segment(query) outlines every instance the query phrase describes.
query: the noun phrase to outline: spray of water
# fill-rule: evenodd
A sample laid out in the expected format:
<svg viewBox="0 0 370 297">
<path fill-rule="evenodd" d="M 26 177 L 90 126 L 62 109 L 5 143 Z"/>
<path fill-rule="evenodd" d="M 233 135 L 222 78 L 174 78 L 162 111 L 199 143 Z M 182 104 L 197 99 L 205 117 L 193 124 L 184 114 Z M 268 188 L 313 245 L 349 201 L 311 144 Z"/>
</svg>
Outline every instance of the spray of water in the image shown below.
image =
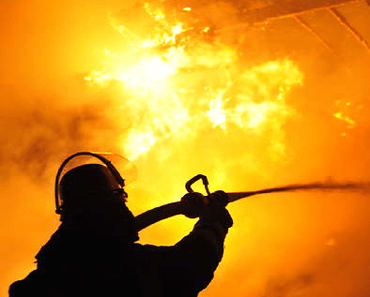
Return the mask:
<svg viewBox="0 0 370 297">
<path fill-rule="evenodd" d="M 304 191 L 310 190 L 323 191 L 330 191 L 334 190 L 345 191 L 351 191 L 366 192 L 370 190 L 370 183 L 362 182 L 344 182 L 340 183 L 336 182 L 332 182 L 317 182 L 302 184 L 294 184 L 277 187 L 262 189 L 262 190 L 243 192 L 237 192 L 227 193 L 229 198 L 229 202 L 231 202 L 247 197 L 255 195 L 262 194 L 281 192 Z"/>
</svg>

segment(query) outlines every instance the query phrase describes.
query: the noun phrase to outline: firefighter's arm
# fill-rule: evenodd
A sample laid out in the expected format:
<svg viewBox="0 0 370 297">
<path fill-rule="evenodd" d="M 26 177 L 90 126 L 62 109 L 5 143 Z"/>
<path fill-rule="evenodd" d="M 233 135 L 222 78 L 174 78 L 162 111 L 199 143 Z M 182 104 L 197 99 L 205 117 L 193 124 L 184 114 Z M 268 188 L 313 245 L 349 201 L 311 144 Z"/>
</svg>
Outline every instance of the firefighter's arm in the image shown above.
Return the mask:
<svg viewBox="0 0 370 297">
<path fill-rule="evenodd" d="M 217 191 L 206 198 L 201 193 L 189 193 L 182 197 L 181 202 L 184 215 L 190 218 L 194 218 L 199 217 L 199 220 L 196 224 L 190 236 L 202 237 L 202 240 L 207 242 L 211 245 L 210 252 L 214 252 L 220 262 L 222 256 L 224 240 L 229 228 L 233 225 L 233 221 L 229 213 L 226 208 L 228 198 L 226 193 L 222 191 Z"/>
<path fill-rule="evenodd" d="M 140 274 L 143 279 L 143 283 L 151 283 L 144 287 L 150 291 L 155 290 L 160 283 L 163 291 L 163 296 L 197 296 L 198 292 L 206 288 L 212 279 L 215 271 L 222 257 L 224 240 L 229 228 L 233 223 L 231 218 L 225 207 L 225 203 L 219 203 L 220 201 L 204 204 L 203 201 L 204 197 L 197 193 L 189 193 L 182 198 L 181 202 L 184 215 L 191 218 L 200 218 L 190 233 L 173 246 L 169 247 L 142 246 L 136 245 L 137 258 L 138 264 L 140 261 Z M 222 192 L 217 192 L 218 198 L 225 198 L 226 194 Z"/>
<path fill-rule="evenodd" d="M 189 235 L 184 238 L 174 246 L 174 254 L 175 258 L 173 262 L 176 266 L 173 270 L 175 274 L 168 277 L 174 279 L 177 271 L 181 276 L 181 281 L 178 277 L 175 281 L 182 287 L 184 291 L 196 293 L 206 288 L 212 279 L 215 271 L 223 255 L 224 241 L 226 235 L 233 222 L 231 217 L 225 207 L 227 205 L 221 201 L 228 196 L 223 192 L 220 191 L 213 194 L 212 200 L 207 203 L 203 203 L 204 197 L 198 193 L 189 193 L 184 196 L 181 201 L 183 206 L 183 214 L 190 218 L 199 217 L 198 221 Z"/>
</svg>

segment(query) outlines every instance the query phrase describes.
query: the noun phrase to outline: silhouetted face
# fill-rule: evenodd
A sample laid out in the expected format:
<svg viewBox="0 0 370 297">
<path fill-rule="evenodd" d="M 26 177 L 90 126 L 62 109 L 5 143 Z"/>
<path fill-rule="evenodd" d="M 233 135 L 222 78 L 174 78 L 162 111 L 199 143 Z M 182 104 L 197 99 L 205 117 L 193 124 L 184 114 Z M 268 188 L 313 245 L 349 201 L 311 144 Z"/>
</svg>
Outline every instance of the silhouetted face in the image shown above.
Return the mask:
<svg viewBox="0 0 370 297">
<path fill-rule="evenodd" d="M 134 226 L 134 217 L 125 204 L 125 200 L 122 194 L 122 190 L 115 178 L 108 168 L 99 164 L 89 164 L 74 168 L 65 174 L 60 183 L 60 196 L 62 201 L 63 211 L 61 219 L 63 223 L 85 231 L 98 236 L 113 236 L 124 237 L 131 241 L 137 240 L 137 233 Z"/>
</svg>

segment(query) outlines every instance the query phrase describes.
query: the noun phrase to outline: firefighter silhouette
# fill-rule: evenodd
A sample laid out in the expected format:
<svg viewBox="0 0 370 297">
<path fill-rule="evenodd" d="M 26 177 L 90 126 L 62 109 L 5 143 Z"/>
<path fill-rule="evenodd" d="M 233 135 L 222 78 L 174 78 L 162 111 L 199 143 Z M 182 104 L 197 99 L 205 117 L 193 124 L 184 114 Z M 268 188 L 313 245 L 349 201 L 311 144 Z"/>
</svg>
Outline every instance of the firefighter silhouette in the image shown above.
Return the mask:
<svg viewBox="0 0 370 297">
<path fill-rule="evenodd" d="M 183 214 L 190 218 L 199 217 L 191 233 L 173 246 L 154 246 L 135 243 L 139 238 L 135 226 L 135 218 L 126 205 L 127 195 L 123 188 L 124 184 L 123 180 L 112 164 L 103 157 L 92 153 L 85 153 L 98 157 L 104 164 L 85 164 L 74 168 L 65 173 L 60 182 L 57 176 L 57 211 L 61 216 L 61 223 L 58 229 L 36 255 L 37 268 L 22 280 L 14 282 L 9 289 L 9 297 L 28 296 L 48 297 L 141 296 L 166 296 L 170 297 L 195 296 L 209 284 L 222 257 L 224 240 L 229 228 L 233 223 L 229 213 L 221 202 L 226 194 L 220 190 L 213 195 L 217 198 L 207 206 L 203 202 L 202 195 L 198 193 L 189 193 L 182 197 L 181 202 Z"/>
</svg>

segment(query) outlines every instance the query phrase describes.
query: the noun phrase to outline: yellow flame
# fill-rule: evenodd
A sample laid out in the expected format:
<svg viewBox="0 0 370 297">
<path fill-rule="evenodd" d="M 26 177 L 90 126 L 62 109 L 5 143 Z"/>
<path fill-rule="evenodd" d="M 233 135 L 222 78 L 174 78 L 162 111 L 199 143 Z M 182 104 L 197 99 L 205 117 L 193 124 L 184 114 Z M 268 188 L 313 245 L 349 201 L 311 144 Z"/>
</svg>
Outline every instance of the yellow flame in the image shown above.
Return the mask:
<svg viewBox="0 0 370 297">
<path fill-rule="evenodd" d="M 336 118 L 344 121 L 350 125 L 351 126 L 353 126 L 357 123 L 354 120 L 347 116 L 346 116 L 341 112 L 337 112 L 334 114 L 334 118 L 335 116 Z"/>
<path fill-rule="evenodd" d="M 165 84 L 166 79 L 172 74 L 176 73 L 176 67 L 164 61 L 159 57 L 150 57 L 147 59 L 142 61 L 130 69 L 122 72 L 118 71 L 116 76 L 116 79 L 121 81 L 125 83 L 125 86 L 133 90 L 138 90 L 143 89 L 147 91 L 153 91 L 153 92 L 161 90 L 161 86 Z"/>
<path fill-rule="evenodd" d="M 210 101 L 210 108 L 208 112 L 207 113 L 208 117 L 209 117 L 213 127 L 221 126 L 224 130 L 225 129 L 226 117 L 226 112 L 223 108 L 223 105 L 222 94 L 215 99 Z"/>
<path fill-rule="evenodd" d="M 354 128 L 357 124 L 357 122 L 351 117 L 346 114 L 354 112 L 353 107 L 354 109 L 353 103 L 348 101 L 344 102 L 340 100 L 336 100 L 335 104 L 339 110 L 333 114 L 334 117 L 346 123 L 347 124 L 347 128 L 350 129 Z M 344 133 L 341 133 L 342 136 L 346 136 L 346 133 L 342 132 Z"/>
<path fill-rule="evenodd" d="M 240 68 L 237 49 L 216 41 L 210 42 L 204 39 L 201 35 L 209 31 L 209 27 L 201 27 L 199 36 L 190 35 L 192 29 L 176 20 L 167 23 L 165 13 L 157 8 L 151 11 L 150 4 L 146 4 L 144 8 L 150 18 L 154 19 L 158 25 L 151 39 L 136 37 L 131 39 L 130 46 L 120 53 L 105 52 L 106 61 L 104 71 L 93 71 L 83 79 L 89 83 L 102 84 L 108 81 L 116 81 L 122 83 L 122 108 L 128 108 L 133 126 L 126 134 L 123 141 L 124 154 L 133 160 L 145 155 L 154 147 L 166 139 L 175 139 L 189 137 L 210 129 L 220 128 L 226 133 L 231 127 L 247 132 L 259 133 L 269 131 L 272 139 L 271 148 L 280 152 L 284 151 L 283 135 L 280 131 L 285 119 L 295 111 L 285 103 L 286 96 L 292 87 L 302 83 L 303 75 L 291 59 L 271 61 L 246 69 Z M 114 25 L 122 33 L 122 26 Z M 125 27 L 125 32 L 130 29 Z"/>
<path fill-rule="evenodd" d="M 139 130 L 134 129 L 130 131 L 130 132 L 127 136 L 125 143 L 125 149 L 127 153 L 130 157 L 131 159 L 135 159 L 141 155 L 142 155 L 148 152 L 152 146 L 156 143 L 158 139 L 150 129 L 149 131 Z"/>
</svg>

